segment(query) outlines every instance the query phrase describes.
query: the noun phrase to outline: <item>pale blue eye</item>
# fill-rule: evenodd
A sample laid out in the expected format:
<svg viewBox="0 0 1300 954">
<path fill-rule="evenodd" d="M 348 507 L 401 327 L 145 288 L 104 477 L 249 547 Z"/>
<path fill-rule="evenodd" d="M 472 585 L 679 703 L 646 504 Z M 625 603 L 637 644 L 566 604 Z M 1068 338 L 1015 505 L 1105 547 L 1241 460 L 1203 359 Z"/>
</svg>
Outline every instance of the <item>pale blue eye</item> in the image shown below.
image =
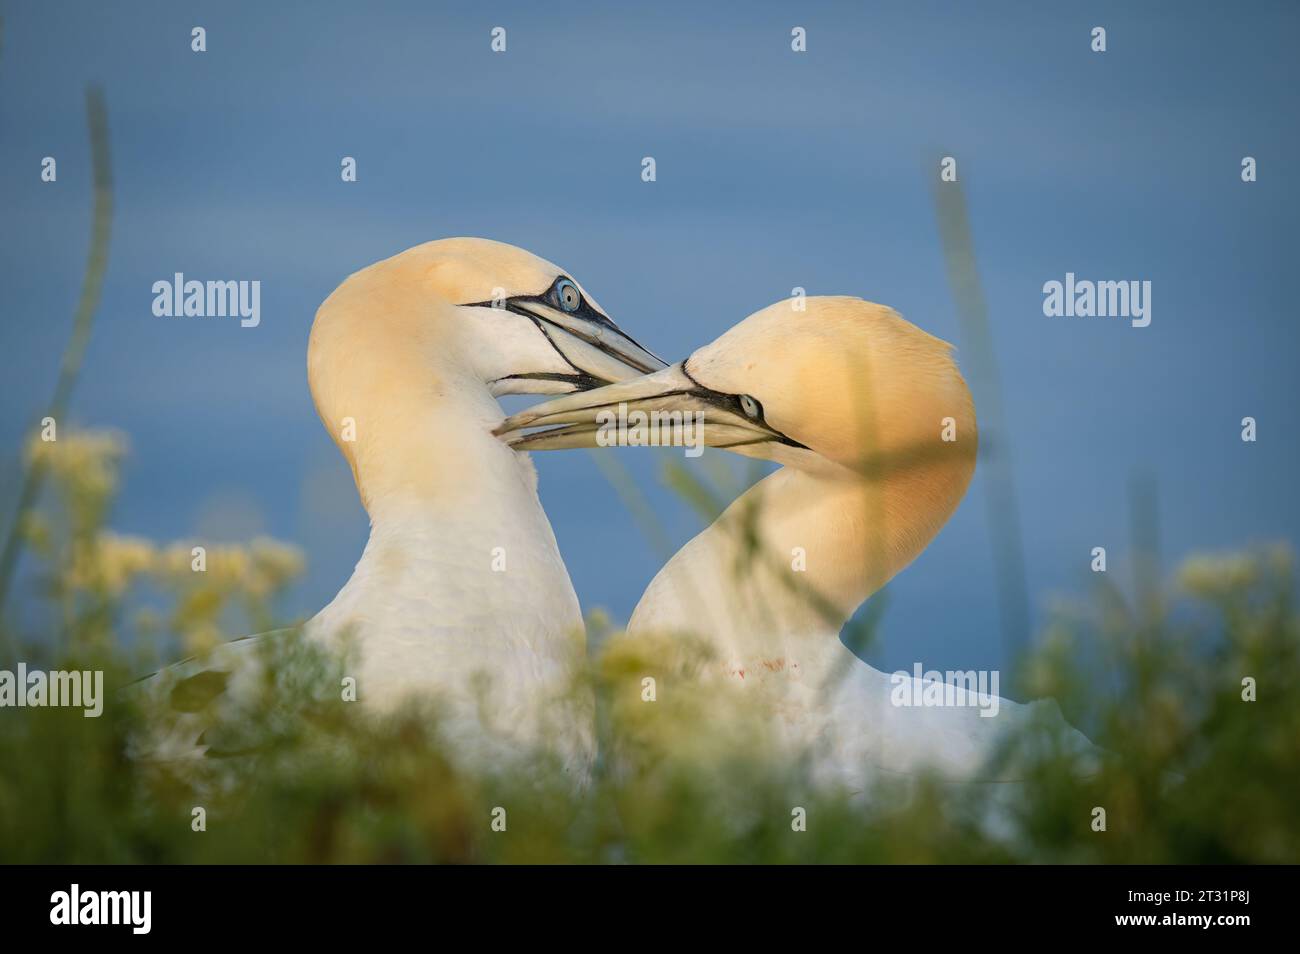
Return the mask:
<svg viewBox="0 0 1300 954">
<path fill-rule="evenodd" d="M 555 295 L 557 303 L 563 311 L 571 313 L 577 311 L 582 304 L 582 296 L 576 285 L 567 279 L 560 279 L 555 286 Z"/>
</svg>

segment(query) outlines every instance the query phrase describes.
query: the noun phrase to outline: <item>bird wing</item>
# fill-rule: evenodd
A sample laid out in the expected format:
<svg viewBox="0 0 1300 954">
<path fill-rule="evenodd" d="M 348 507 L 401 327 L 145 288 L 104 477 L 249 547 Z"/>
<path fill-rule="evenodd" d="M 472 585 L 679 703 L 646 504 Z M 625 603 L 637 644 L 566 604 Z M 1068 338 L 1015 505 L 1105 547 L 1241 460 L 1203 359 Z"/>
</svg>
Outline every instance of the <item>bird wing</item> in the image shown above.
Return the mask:
<svg viewBox="0 0 1300 954">
<path fill-rule="evenodd" d="M 1055 700 L 1045 699 L 1023 704 L 995 695 L 980 695 L 963 687 L 932 683 L 904 674 L 890 676 L 860 661 L 836 688 L 830 710 L 831 731 L 841 763 L 853 771 L 875 771 L 893 775 L 933 774 L 944 780 L 969 782 L 1010 782 L 1024 779 L 1024 765 L 1054 754 L 1069 762 L 1081 777 L 1095 772 L 1100 751 L 1064 718 Z M 944 693 L 945 705 L 925 704 L 927 690 Z"/>
<path fill-rule="evenodd" d="M 148 762 L 167 762 L 245 754 L 256 749 L 249 739 L 240 740 L 232 730 L 241 721 L 238 716 L 254 703 L 267 656 L 283 648 L 301 631 L 290 627 L 242 637 L 221 644 L 209 653 L 189 657 L 138 679 L 123 689 L 123 693 L 146 711 L 145 730 L 131 739 L 127 750 L 133 758 Z"/>
</svg>

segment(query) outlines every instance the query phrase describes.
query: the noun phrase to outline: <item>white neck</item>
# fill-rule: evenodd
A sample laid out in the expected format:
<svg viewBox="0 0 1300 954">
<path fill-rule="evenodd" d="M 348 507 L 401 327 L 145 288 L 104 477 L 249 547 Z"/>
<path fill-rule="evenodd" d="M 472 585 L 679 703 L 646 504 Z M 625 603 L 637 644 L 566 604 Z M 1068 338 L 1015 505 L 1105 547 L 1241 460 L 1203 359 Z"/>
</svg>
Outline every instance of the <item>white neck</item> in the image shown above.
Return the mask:
<svg viewBox="0 0 1300 954">
<path fill-rule="evenodd" d="M 956 507 L 966 480 L 952 493 L 932 473 L 892 476 L 884 481 L 865 480 L 842 471 L 803 471 L 787 466 L 765 478 L 730 505 L 716 521 L 679 551 L 651 582 L 627 627 L 634 633 L 689 632 L 710 646 L 726 673 L 749 679 L 776 673 L 808 679 L 822 679 L 847 651 L 837 639 L 842 626 L 865 600 L 920 553 Z"/>
<path fill-rule="evenodd" d="M 490 434 L 501 418 L 500 409 L 482 382 L 444 380 L 442 399 L 431 407 L 381 408 L 357 419 L 356 478 L 372 520 L 370 538 L 350 580 L 310 625 L 319 635 L 351 634 L 361 649 L 363 671 L 388 694 L 435 689 L 468 693 L 476 674 L 485 673 L 515 693 L 535 692 L 564 677 L 582 643 L 582 621 L 578 602 L 536 491 L 536 473 L 528 456 L 512 451 Z"/>
</svg>

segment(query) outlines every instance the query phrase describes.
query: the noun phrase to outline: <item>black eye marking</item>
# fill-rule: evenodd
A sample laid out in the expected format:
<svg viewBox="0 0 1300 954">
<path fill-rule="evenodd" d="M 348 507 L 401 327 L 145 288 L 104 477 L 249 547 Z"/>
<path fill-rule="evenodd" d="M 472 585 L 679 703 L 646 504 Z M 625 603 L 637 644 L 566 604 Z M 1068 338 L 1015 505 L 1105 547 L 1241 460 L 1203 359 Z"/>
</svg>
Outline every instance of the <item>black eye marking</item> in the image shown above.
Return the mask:
<svg viewBox="0 0 1300 954">
<path fill-rule="evenodd" d="M 762 405 L 756 398 L 747 394 L 735 394 L 717 391 L 701 384 L 690 371 L 688 359 L 680 364 L 681 373 L 694 386 L 688 393 L 734 415 L 746 417 L 760 425 L 771 434 L 770 440 L 797 448 L 806 448 L 803 444 L 778 431 L 766 422 Z"/>
<path fill-rule="evenodd" d="M 507 297 L 500 303 L 488 301 L 463 303 L 463 307 L 496 307 L 531 318 L 538 317 L 527 305 L 539 304 L 622 334 L 616 325 L 605 315 L 598 311 L 585 298 L 574 282 L 562 274 L 547 290 L 539 294 L 520 294 Z"/>
<path fill-rule="evenodd" d="M 555 306 L 567 313 L 575 313 L 584 305 L 583 297 L 574 282 L 561 276 L 552 287 L 551 293 Z"/>
<path fill-rule="evenodd" d="M 474 308 L 495 308 L 528 318 L 551 340 L 546 325 L 561 327 L 599 347 L 602 330 L 613 332 L 642 350 L 647 351 L 625 333 L 608 317 L 587 301 L 574 282 L 562 274 L 549 289 L 540 294 L 520 294 L 507 297 L 502 301 L 483 301 L 462 303 L 461 307 Z M 545 310 L 536 310 L 532 306 L 540 305 L 573 317 L 580 323 L 576 326 L 561 325 L 555 318 L 546 315 Z M 639 364 L 634 365 L 647 372 L 655 370 L 654 366 Z M 561 351 L 552 339 L 552 346 Z M 587 331 L 581 330 L 585 326 Z"/>
</svg>

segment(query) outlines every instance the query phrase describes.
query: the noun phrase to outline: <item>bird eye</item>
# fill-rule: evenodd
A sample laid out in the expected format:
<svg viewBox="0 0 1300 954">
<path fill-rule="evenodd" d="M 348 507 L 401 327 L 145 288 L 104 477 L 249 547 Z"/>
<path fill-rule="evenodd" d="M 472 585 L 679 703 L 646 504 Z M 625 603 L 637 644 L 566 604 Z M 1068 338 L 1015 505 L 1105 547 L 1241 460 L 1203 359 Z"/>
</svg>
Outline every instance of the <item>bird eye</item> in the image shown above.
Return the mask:
<svg viewBox="0 0 1300 954">
<path fill-rule="evenodd" d="M 582 302 L 582 297 L 577 287 L 573 282 L 566 279 L 560 279 L 555 286 L 555 296 L 560 307 L 563 311 L 571 313 L 577 311 Z"/>
<path fill-rule="evenodd" d="M 740 405 L 745 414 L 752 419 L 758 419 L 761 415 L 761 409 L 757 400 L 751 396 L 743 394 L 738 397 Z"/>
</svg>

